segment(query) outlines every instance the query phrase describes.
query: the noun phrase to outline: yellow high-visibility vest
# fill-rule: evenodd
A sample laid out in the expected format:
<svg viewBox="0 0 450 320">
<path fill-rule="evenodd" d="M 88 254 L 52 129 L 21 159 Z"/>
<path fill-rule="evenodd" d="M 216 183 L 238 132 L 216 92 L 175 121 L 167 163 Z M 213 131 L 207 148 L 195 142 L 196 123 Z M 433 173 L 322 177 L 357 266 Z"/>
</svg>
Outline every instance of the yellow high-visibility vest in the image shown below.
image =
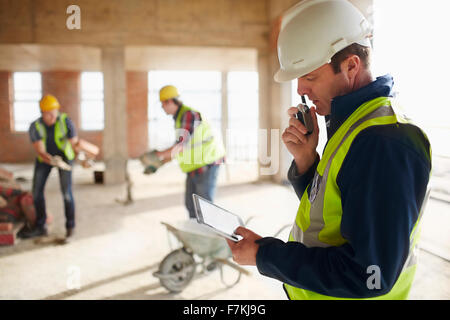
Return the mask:
<svg viewBox="0 0 450 320">
<path fill-rule="evenodd" d="M 65 156 L 68 160 L 73 160 L 75 157 L 75 153 L 69 140 L 67 137 L 68 130 L 66 122 L 67 114 L 62 112 L 58 117 L 57 122 L 56 120 L 54 131 L 54 135 L 55 143 L 59 150 L 63 152 Z M 35 121 L 35 126 L 40 135 L 45 147 L 46 143 L 47 135 L 45 125 L 42 124 L 40 120 Z M 38 160 L 42 163 L 42 158 L 38 155 Z"/>
<path fill-rule="evenodd" d="M 201 123 L 195 128 L 191 137 L 187 141 L 183 141 L 183 150 L 176 155 L 180 167 L 183 172 L 189 172 L 212 163 L 220 159 L 225 156 L 225 149 L 222 142 L 214 134 L 209 124 L 205 119 L 201 118 Z M 178 130 L 182 129 L 181 126 L 181 120 L 186 111 L 190 111 L 199 112 L 184 105 L 182 105 L 178 113 L 175 123 L 175 128 Z M 187 133 L 181 133 L 184 137 Z"/>
<path fill-rule="evenodd" d="M 328 142 L 317 168 L 312 183 L 307 187 L 302 196 L 296 218 L 289 237 L 289 241 L 301 242 L 308 247 L 321 247 L 340 246 L 348 241 L 342 237 L 340 230 L 342 215 L 341 193 L 337 184 L 337 176 L 353 141 L 362 130 L 372 126 L 389 125 L 397 123 L 410 123 L 407 119 L 394 111 L 391 98 L 379 97 L 363 104 L 345 121 Z M 407 299 L 416 269 L 416 246 L 419 236 L 419 224 L 424 209 L 425 199 L 420 212 L 410 235 L 410 242 L 409 253 L 402 270 L 392 289 L 386 294 L 369 299 Z M 315 299 L 340 299 L 342 298 L 328 296 L 307 290 L 284 284 L 286 290 L 290 299 L 310 300 Z M 309 195 L 307 188 L 311 188 Z M 431 147 L 429 151 L 431 159 Z"/>
</svg>

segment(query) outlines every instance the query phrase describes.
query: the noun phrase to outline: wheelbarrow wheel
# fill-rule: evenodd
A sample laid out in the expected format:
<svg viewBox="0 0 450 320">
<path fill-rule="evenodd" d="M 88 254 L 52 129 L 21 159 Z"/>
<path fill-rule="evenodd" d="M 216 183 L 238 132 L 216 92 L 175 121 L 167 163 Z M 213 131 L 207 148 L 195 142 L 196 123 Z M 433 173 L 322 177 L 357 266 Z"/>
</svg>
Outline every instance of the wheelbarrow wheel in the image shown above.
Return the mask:
<svg viewBox="0 0 450 320">
<path fill-rule="evenodd" d="M 160 265 L 159 270 L 159 277 L 161 285 L 171 292 L 175 293 L 180 292 L 188 285 L 193 278 L 195 271 L 196 264 L 194 259 L 192 255 L 182 248 L 174 251 L 168 254 L 163 260 Z"/>
</svg>

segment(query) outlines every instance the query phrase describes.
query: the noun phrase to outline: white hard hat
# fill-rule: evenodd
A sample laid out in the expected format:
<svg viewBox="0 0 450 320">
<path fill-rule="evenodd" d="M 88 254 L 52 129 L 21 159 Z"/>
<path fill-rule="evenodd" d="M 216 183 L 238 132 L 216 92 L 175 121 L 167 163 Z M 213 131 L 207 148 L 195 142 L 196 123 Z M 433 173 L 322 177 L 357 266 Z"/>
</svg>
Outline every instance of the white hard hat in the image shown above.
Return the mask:
<svg viewBox="0 0 450 320">
<path fill-rule="evenodd" d="M 288 10 L 283 16 L 277 46 L 280 69 L 274 76 L 275 81 L 280 82 L 289 81 L 303 76 L 329 62 L 333 55 L 344 48 L 354 43 L 370 47 L 371 26 L 359 10 L 346 0 L 305 0 Z"/>
</svg>

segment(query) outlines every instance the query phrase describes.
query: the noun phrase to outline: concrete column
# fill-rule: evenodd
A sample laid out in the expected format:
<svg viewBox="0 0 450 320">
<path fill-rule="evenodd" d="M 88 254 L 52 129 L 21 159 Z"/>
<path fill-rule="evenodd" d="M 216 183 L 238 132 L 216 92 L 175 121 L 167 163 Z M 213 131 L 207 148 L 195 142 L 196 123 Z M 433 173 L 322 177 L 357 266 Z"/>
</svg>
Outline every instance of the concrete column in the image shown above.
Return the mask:
<svg viewBox="0 0 450 320">
<path fill-rule="evenodd" d="M 288 119 L 287 110 L 291 105 L 291 83 L 277 83 L 273 80 L 273 76 L 279 67 L 277 56 L 275 52 L 266 52 L 260 51 L 258 55 L 259 88 L 260 110 L 260 128 L 266 131 L 260 131 L 259 152 L 259 180 L 268 180 L 279 183 L 283 183 L 287 181 L 287 172 L 291 162 L 292 158 L 282 141 L 281 136 L 284 130 L 288 125 Z"/>
<path fill-rule="evenodd" d="M 228 98 L 228 71 L 222 71 L 221 76 L 221 128 L 222 138 L 224 145 L 226 151 L 228 152 L 228 146 L 227 131 L 229 127 Z M 228 166 L 226 161 L 223 167 L 225 167 L 226 179 L 228 181 L 230 181 L 230 175 Z"/>
<path fill-rule="evenodd" d="M 127 138 L 126 80 L 125 65 L 125 52 L 124 47 L 104 47 L 102 50 L 102 65 L 104 81 L 104 101 L 105 123 L 103 135 L 103 142 L 105 169 L 104 178 L 105 184 L 125 183 L 126 179 L 126 174 L 128 153 Z"/>
<path fill-rule="evenodd" d="M 281 136 L 284 131 L 288 126 L 289 122 L 289 117 L 287 113 L 288 108 L 291 107 L 291 82 L 283 83 L 277 83 L 272 80 L 271 87 L 271 92 L 272 104 L 271 108 L 272 114 L 272 127 L 279 130 L 278 169 L 272 180 L 278 183 L 288 183 L 287 172 L 291 163 L 293 158 L 282 141 Z M 278 59 L 276 54 L 271 53 L 271 66 L 272 74 L 274 74 L 278 71 L 279 67 Z"/>
<path fill-rule="evenodd" d="M 131 158 L 136 158 L 143 154 L 148 148 L 148 72 L 144 71 L 134 71 L 132 72 L 127 72 L 127 118 L 128 128 L 127 132 L 128 146 L 128 156 Z"/>
<path fill-rule="evenodd" d="M 259 87 L 259 121 L 258 144 L 258 175 L 260 181 L 268 181 L 272 180 L 271 175 L 267 174 L 271 163 L 268 158 L 270 157 L 271 143 L 270 139 L 271 119 L 270 109 L 271 105 L 271 95 L 270 86 L 271 82 L 269 53 L 268 50 L 260 49 L 258 52 L 258 59 L 257 63 L 258 67 L 258 75 L 259 79 L 258 83 Z"/>
<path fill-rule="evenodd" d="M 292 158 L 281 140 L 281 136 L 288 123 L 287 109 L 291 106 L 291 83 L 277 83 L 273 80 L 273 76 L 277 71 L 279 67 L 277 55 L 277 41 L 281 20 L 281 14 L 299 0 L 270 0 L 268 3 L 268 12 L 271 28 L 267 49 L 258 51 L 258 60 L 260 107 L 260 128 L 267 130 L 265 135 L 260 135 L 260 140 L 267 139 L 267 148 L 262 148 L 260 143 L 259 153 L 260 161 L 259 174 L 260 180 L 268 180 L 279 183 L 283 183 L 287 181 L 287 172 L 291 162 Z"/>
<path fill-rule="evenodd" d="M 8 133 L 12 132 L 14 128 L 13 115 L 12 103 L 13 99 L 13 95 L 12 72 L 6 71 L 0 71 L 0 133 Z M 2 140 L 2 142 L 6 140 Z"/>
<path fill-rule="evenodd" d="M 228 128 L 228 81 L 227 83 L 228 72 L 224 71 L 221 74 L 221 130 L 223 142 L 225 146 L 226 149 L 227 147 L 227 139 L 226 132 Z"/>
</svg>

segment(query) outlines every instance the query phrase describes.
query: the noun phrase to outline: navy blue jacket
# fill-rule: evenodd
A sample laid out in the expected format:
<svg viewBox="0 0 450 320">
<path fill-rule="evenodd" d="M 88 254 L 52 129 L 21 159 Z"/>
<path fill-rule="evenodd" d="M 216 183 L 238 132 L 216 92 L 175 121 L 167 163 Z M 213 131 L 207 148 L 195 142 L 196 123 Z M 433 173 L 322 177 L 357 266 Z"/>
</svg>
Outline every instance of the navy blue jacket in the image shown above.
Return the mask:
<svg viewBox="0 0 450 320">
<path fill-rule="evenodd" d="M 431 168 L 431 158 L 428 141 L 419 128 L 412 124 L 398 124 L 375 126 L 365 129 L 354 139 L 337 177 L 337 183 L 341 193 L 343 212 L 341 223 L 341 234 L 348 242 L 338 247 L 334 246 L 326 248 L 309 247 L 297 242 L 284 242 L 276 238 L 268 237 L 257 241 L 260 245 L 256 258 L 257 267 L 260 273 L 296 287 L 305 289 L 329 296 L 348 298 L 367 298 L 386 294 L 391 290 L 401 272 L 409 251 L 409 236 L 415 224 L 425 195 Z M 331 107 L 331 114 L 326 117 L 328 141 L 344 121 L 363 103 L 381 96 L 392 96 L 393 78 L 387 75 L 378 78 L 368 85 L 350 94 L 334 98 Z M 304 175 L 299 176 L 294 161 L 289 169 L 288 177 L 299 199 L 313 178 L 319 159 L 315 163 Z M 367 280 L 374 273 L 366 268 L 372 265 L 379 266 L 381 275 L 381 289 L 371 289 L 367 288 Z"/>
</svg>

